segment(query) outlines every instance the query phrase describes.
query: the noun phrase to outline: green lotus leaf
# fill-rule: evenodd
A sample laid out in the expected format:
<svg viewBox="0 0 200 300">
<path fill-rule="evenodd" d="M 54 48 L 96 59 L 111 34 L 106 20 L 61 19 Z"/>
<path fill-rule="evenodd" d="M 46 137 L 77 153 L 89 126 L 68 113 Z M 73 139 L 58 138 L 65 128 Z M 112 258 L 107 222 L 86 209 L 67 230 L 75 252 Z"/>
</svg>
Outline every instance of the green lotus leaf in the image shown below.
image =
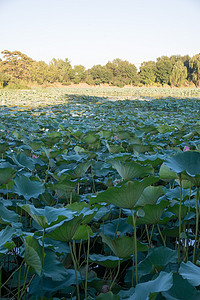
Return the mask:
<svg viewBox="0 0 200 300">
<path fill-rule="evenodd" d="M 13 211 L 8 209 L 0 202 L 0 223 L 7 224 L 14 223 L 18 221 L 19 215 L 17 214 Z"/>
<path fill-rule="evenodd" d="M 57 255 L 53 251 L 49 249 L 45 249 L 44 267 L 43 272 L 43 276 L 50 278 L 57 282 L 65 280 L 68 275 L 67 271 L 64 266 L 58 259 Z"/>
<path fill-rule="evenodd" d="M 15 243 L 12 240 L 12 238 L 15 234 L 16 236 L 16 229 L 15 229 L 11 227 L 7 226 L 6 228 L 1 230 L 0 233 L 0 252 L 1 254 L 5 254 L 9 251 L 7 250 L 11 250 L 15 247 L 16 247 Z"/>
<path fill-rule="evenodd" d="M 88 162 L 80 163 L 79 163 L 77 167 L 73 170 L 73 176 L 79 178 L 83 177 L 89 168 L 92 164 L 92 162 L 90 161 L 86 161 Z"/>
<path fill-rule="evenodd" d="M 47 234 L 46 233 L 46 237 L 54 239 L 60 241 L 67 242 L 71 240 L 75 234 L 82 221 L 82 216 L 80 215 L 75 217 L 71 220 L 65 220 L 58 224 L 46 230 Z"/>
<path fill-rule="evenodd" d="M 150 297 L 147 297 L 152 293 L 157 293 L 165 291 L 167 291 L 172 287 L 173 283 L 173 277 L 172 273 L 168 273 L 161 271 L 157 278 L 153 280 L 148 281 L 143 283 L 137 284 L 135 290 L 134 294 L 131 296 L 131 300 L 146 300 Z"/>
<path fill-rule="evenodd" d="M 41 276 L 42 270 L 42 248 L 39 244 L 37 240 L 32 236 L 28 236 L 26 237 L 25 238 L 25 261 L 27 264 L 29 266 L 33 268 L 39 276 Z"/>
<path fill-rule="evenodd" d="M 187 152 L 179 153 L 165 161 L 165 165 L 173 171 L 179 174 L 185 171 L 188 176 L 189 174 L 189 177 L 193 177 L 197 176 L 200 177 L 200 153 L 195 151 L 185 151 Z"/>
<path fill-rule="evenodd" d="M 150 249 L 147 255 L 144 260 L 141 261 L 138 265 L 138 271 L 139 277 L 141 277 L 148 274 L 155 274 L 159 271 L 163 270 L 168 264 L 173 263 L 177 263 L 178 257 L 178 252 L 177 250 L 173 250 L 169 248 L 165 247 L 157 247 L 159 248 Z"/>
<path fill-rule="evenodd" d="M 154 169 L 150 166 L 143 166 L 135 162 L 120 162 L 122 161 L 111 159 L 113 160 L 108 160 L 108 161 L 112 166 L 115 170 L 116 169 L 120 176 L 125 180 L 130 180 L 134 178 L 139 178 L 149 175 L 147 174 L 152 174 L 154 173 Z"/>
<path fill-rule="evenodd" d="M 118 145 L 110 144 L 106 143 L 107 148 L 109 152 L 113 154 L 118 153 L 125 152 L 124 148 L 120 145 Z"/>
<path fill-rule="evenodd" d="M 105 267 L 113 268 L 117 266 L 119 261 L 119 257 L 115 256 L 107 256 L 99 254 L 90 254 L 89 257 L 89 261 L 101 265 Z M 120 260 L 123 261 L 122 257 Z"/>
<path fill-rule="evenodd" d="M 27 177 L 23 175 L 18 175 L 14 180 L 15 183 L 12 189 L 12 191 L 20 196 L 22 196 L 27 200 L 31 199 L 32 198 L 36 198 L 45 191 L 44 185 L 41 182 L 37 181 L 33 181 L 31 180 Z"/>
<path fill-rule="evenodd" d="M 101 233 L 102 241 L 107 244 L 116 256 L 120 258 L 126 258 L 130 257 L 133 253 L 134 249 L 134 239 L 133 237 L 123 236 L 116 239 L 112 239 L 108 236 L 105 236 L 105 235 Z M 137 250 L 138 252 L 142 251 L 143 252 L 148 251 L 148 246 L 145 244 L 138 241 L 137 242 Z"/>
<path fill-rule="evenodd" d="M 158 181 L 158 178 L 154 177 L 148 177 L 146 178 L 145 178 L 141 181 L 129 181 L 121 186 L 119 187 L 110 187 L 104 192 L 99 193 L 97 196 L 90 199 L 90 203 L 96 203 L 105 202 L 109 204 L 113 204 L 120 207 L 124 208 L 133 209 L 136 205 L 144 189 L 154 183 Z"/>
<path fill-rule="evenodd" d="M 163 163 L 160 168 L 160 172 L 159 173 L 160 179 L 168 181 L 170 181 L 174 179 L 177 179 L 177 174 L 175 172 L 171 171 L 169 167 L 168 167 Z"/>
<path fill-rule="evenodd" d="M 0 168 L 0 185 L 7 184 L 9 183 L 16 174 L 18 172 L 15 169 L 11 168 Z"/>
<path fill-rule="evenodd" d="M 193 286 L 199 286 L 200 284 L 200 267 L 193 264 L 193 263 L 189 261 L 186 263 L 182 262 L 179 270 L 179 274 L 185 279 L 187 279 L 189 283 Z"/>
<path fill-rule="evenodd" d="M 86 225 L 80 225 L 77 229 L 73 237 L 74 240 L 88 240 L 88 233 L 90 237 L 91 236 L 93 235 L 93 232 L 90 226 Z"/>
<path fill-rule="evenodd" d="M 158 224 L 160 221 L 160 219 L 164 209 L 169 205 L 169 202 L 164 200 L 163 200 L 158 204 L 147 204 L 142 207 L 143 210 L 145 214 L 144 217 L 139 217 L 136 219 L 136 223 L 137 225 L 146 224 Z M 127 223 L 133 225 L 132 217 L 130 215 L 127 219 Z"/>
<path fill-rule="evenodd" d="M 20 152 L 19 154 L 15 155 L 14 154 L 12 158 L 16 165 L 20 167 L 26 167 L 28 170 L 33 171 L 35 168 L 35 164 L 32 158 L 28 157 L 24 152 Z"/>
<path fill-rule="evenodd" d="M 162 293 L 166 300 L 178 300 L 176 299 L 183 300 L 188 299 L 192 300 L 196 300 L 200 299 L 200 292 L 196 290 L 197 289 L 188 282 L 188 281 L 178 274 L 174 273 L 176 274 L 173 274 L 173 286 L 167 291 Z"/>
<path fill-rule="evenodd" d="M 159 197 L 160 197 L 164 194 L 163 187 L 161 186 L 149 186 L 145 188 L 140 197 L 138 201 L 137 202 L 137 206 L 144 206 L 146 204 L 155 204 Z"/>
<path fill-rule="evenodd" d="M 46 205 L 44 209 L 36 208 L 32 205 L 23 205 L 19 204 L 20 207 L 24 210 L 44 229 L 55 225 L 66 219 L 68 220 L 72 220 L 76 214 L 76 213 L 68 209 L 64 208 L 56 208 L 47 206 Z"/>
</svg>

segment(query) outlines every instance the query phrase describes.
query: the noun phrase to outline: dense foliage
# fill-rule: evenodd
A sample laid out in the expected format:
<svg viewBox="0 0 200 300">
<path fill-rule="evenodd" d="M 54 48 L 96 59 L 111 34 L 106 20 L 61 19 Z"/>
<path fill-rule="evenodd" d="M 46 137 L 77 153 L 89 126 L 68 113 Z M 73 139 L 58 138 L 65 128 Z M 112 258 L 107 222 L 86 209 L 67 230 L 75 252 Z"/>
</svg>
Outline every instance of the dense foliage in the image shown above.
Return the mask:
<svg viewBox="0 0 200 300">
<path fill-rule="evenodd" d="M 24 106 L 2 106 L 0 110 L 0 155 L 0 254 L 1 266 L 0 297 L 11 299 L 137 299 L 183 299 L 195 300 L 200 298 L 199 226 L 200 148 L 200 124 L 199 119 L 200 101 L 193 99 L 162 98 L 162 99 L 112 101 L 106 98 L 69 95 L 64 95 L 60 104 L 29 109 L 42 94 L 30 94 L 30 103 L 26 102 Z M 9 98 L 9 91 L 4 97 Z"/>
<path fill-rule="evenodd" d="M 186 56 L 174 55 L 170 57 L 164 56 L 159 57 L 155 63 L 154 61 L 142 62 L 139 72 L 133 63 L 119 59 L 115 59 L 103 66 L 99 65 L 96 65 L 87 70 L 83 65 L 75 65 L 73 68 L 68 58 L 64 59 L 57 59 L 53 58 L 48 65 L 43 61 L 35 61 L 19 51 L 11 51 L 5 50 L 1 52 L 3 60 L 0 59 L 0 88 L 6 87 L 13 88 L 23 88 L 32 85 L 43 85 L 59 83 L 64 85 L 84 83 L 92 85 L 108 84 L 114 86 L 122 87 L 126 85 L 139 86 L 145 85 L 148 86 L 163 86 L 168 85 L 177 87 L 184 86 L 194 86 L 199 87 L 200 81 L 199 77 L 200 71 L 200 54 L 194 55 L 192 58 L 187 55 Z"/>
</svg>

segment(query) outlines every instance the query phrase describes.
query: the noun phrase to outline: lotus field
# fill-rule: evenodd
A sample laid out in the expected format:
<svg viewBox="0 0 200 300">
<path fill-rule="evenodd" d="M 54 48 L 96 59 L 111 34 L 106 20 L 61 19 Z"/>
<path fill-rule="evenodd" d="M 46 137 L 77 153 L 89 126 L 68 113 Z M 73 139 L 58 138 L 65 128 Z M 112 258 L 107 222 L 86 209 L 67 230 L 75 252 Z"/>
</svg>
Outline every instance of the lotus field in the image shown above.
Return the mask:
<svg viewBox="0 0 200 300">
<path fill-rule="evenodd" d="M 115 100 L 102 97 L 48 93 L 48 106 L 44 105 L 43 95 L 36 91 L 13 92 L 3 91 L 0 96 L 1 102 L 5 104 L 0 107 L 0 251 L 0 299 L 55 299 L 101 299 L 168 300 L 183 299 L 200 300 L 200 238 L 199 225 L 200 203 L 200 100 L 193 98 L 145 98 L 138 100 Z"/>
</svg>

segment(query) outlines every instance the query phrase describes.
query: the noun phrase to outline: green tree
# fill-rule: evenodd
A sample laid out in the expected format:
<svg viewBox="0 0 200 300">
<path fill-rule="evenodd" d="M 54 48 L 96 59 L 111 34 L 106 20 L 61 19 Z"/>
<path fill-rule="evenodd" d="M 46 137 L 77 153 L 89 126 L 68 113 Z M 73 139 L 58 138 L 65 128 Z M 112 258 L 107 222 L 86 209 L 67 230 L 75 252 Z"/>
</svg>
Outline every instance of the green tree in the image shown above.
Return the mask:
<svg viewBox="0 0 200 300">
<path fill-rule="evenodd" d="M 31 78 L 31 69 L 34 62 L 31 58 L 24 54 L 19 51 L 13 51 L 13 52 L 6 50 L 5 50 L 1 52 L 3 55 L 2 68 L 3 72 L 19 80 L 24 80 L 29 81 Z"/>
<path fill-rule="evenodd" d="M 195 54 L 197 55 L 193 56 L 190 62 L 190 66 L 192 69 L 192 79 L 196 86 L 200 87 L 200 54 Z"/>
<path fill-rule="evenodd" d="M 112 62 L 108 62 L 105 67 L 111 72 L 113 76 L 113 80 L 112 81 L 113 85 L 122 86 L 130 84 L 131 85 L 137 85 L 139 81 L 138 72 L 137 74 L 137 69 L 134 64 L 129 63 L 128 61 L 124 61 L 118 58 L 116 60 L 115 58 Z"/>
<path fill-rule="evenodd" d="M 33 64 L 31 71 L 31 80 L 34 82 L 36 82 L 41 85 L 47 82 L 49 82 L 53 83 L 49 66 L 43 61 L 38 61 Z"/>
<path fill-rule="evenodd" d="M 142 83 L 148 86 L 150 85 L 150 86 L 154 84 L 156 80 L 156 63 L 153 61 L 147 61 L 149 62 L 144 62 L 141 64 L 140 71 L 139 76 L 140 74 L 140 79 L 141 83 Z"/>
<path fill-rule="evenodd" d="M 187 68 L 186 68 L 181 60 L 179 60 L 174 64 L 172 72 L 170 76 L 170 82 L 173 87 L 174 85 L 179 87 L 185 83 L 187 76 Z"/>
<path fill-rule="evenodd" d="M 164 56 L 157 58 L 156 67 L 156 81 L 162 84 L 162 85 L 166 84 L 170 84 L 170 77 L 172 70 L 173 66 L 171 61 L 169 57 L 165 56 Z"/>
<path fill-rule="evenodd" d="M 73 69 L 72 68 L 71 76 L 71 80 L 76 84 L 77 84 L 84 81 L 86 77 L 87 74 L 86 71 L 85 67 L 82 65 L 75 65 Z"/>
<path fill-rule="evenodd" d="M 112 72 L 109 70 L 104 66 L 98 65 L 94 65 L 89 71 L 89 75 L 91 75 L 93 80 L 94 80 L 95 84 L 108 83 L 110 83 L 112 79 Z"/>
<path fill-rule="evenodd" d="M 60 82 L 64 84 L 69 82 L 70 81 L 70 77 L 72 72 L 72 67 L 70 61 L 66 58 L 65 60 L 59 59 L 57 59 L 53 58 L 50 63 L 49 65 L 52 79 L 53 82 Z"/>
</svg>

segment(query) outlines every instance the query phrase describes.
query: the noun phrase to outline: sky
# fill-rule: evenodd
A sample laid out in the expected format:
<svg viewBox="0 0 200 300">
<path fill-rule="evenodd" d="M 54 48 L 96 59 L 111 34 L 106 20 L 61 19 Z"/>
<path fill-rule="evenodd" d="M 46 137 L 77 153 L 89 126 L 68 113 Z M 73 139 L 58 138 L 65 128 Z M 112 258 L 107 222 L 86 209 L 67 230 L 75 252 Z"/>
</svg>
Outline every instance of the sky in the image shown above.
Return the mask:
<svg viewBox="0 0 200 300">
<path fill-rule="evenodd" d="M 80 64 L 84 65 L 87 69 L 98 64 L 104 65 L 109 61 L 118 58 L 134 63 L 138 69 L 142 62 L 152 60 L 156 61 L 156 58 L 165 55 L 170 56 L 175 54 L 180 55 L 188 55 L 192 56 L 200 52 L 200 40 L 199 36 L 200 28 L 200 0 L 95 0 L 0 0 L 0 52 L 6 49 L 11 51 L 18 50 L 37 61 L 42 60 L 48 63 L 53 58 L 59 58 L 63 59 L 68 58 L 72 66 Z"/>
</svg>

